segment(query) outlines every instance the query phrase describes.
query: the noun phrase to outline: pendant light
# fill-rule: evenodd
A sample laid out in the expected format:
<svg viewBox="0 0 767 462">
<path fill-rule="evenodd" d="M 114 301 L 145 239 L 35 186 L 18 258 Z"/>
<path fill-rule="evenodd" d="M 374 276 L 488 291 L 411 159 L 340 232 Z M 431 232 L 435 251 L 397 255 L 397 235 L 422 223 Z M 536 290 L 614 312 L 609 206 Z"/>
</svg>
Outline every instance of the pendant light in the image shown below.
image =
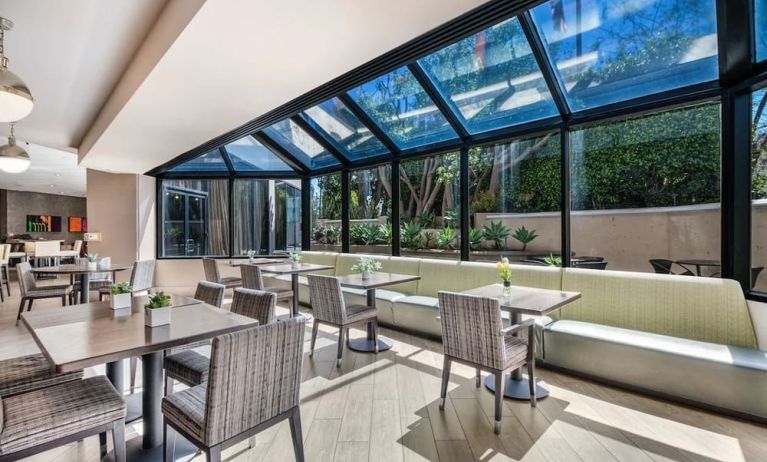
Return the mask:
<svg viewBox="0 0 767 462">
<path fill-rule="evenodd" d="M 34 100 L 28 87 L 19 77 L 7 69 L 8 61 L 4 54 L 4 31 L 12 29 L 13 24 L 10 20 L 0 17 L 0 122 L 14 122 L 22 119 L 28 115 L 32 110 L 34 104 Z"/>
<path fill-rule="evenodd" d="M 15 123 L 11 123 L 11 132 L 6 145 L 0 146 L 0 170 L 1 170 L 7 173 L 21 173 L 27 170 L 31 164 L 31 160 L 27 152 L 16 144 L 14 133 L 14 127 Z"/>
</svg>

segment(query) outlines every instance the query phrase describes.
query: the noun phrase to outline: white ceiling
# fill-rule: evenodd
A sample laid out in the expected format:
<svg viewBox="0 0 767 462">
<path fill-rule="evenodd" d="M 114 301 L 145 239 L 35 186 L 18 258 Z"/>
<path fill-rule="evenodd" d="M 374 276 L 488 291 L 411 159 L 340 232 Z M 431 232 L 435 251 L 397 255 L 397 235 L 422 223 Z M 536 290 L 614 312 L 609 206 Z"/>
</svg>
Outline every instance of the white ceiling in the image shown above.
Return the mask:
<svg viewBox="0 0 767 462">
<path fill-rule="evenodd" d="M 76 154 L 20 141 L 19 145 L 27 151 L 31 159 L 30 169 L 22 174 L 11 174 L 0 171 L 0 189 L 38 192 L 82 197 L 86 197 L 86 168 L 78 166 Z M 0 137 L 0 146 L 7 143 L 7 137 Z"/>
<path fill-rule="evenodd" d="M 171 0 L 79 148 L 80 159 L 86 167 L 109 171 L 142 173 L 246 122 L 346 72 L 479 5 L 486 0 L 390 0 L 383 2 L 352 0 L 298 0 L 282 1 L 246 0 Z M 49 13 L 37 2 L 30 2 L 45 17 Z M 35 72 L 20 70 L 25 77 Z M 55 4 L 55 0 L 41 2 Z"/>
<path fill-rule="evenodd" d="M 33 112 L 16 126 L 17 138 L 39 144 L 62 149 L 76 149 L 161 11 L 166 0 L 33 0 L 1 0 L 0 15 L 14 21 L 15 27 L 5 34 L 5 52 L 10 61 L 9 69 L 23 78 L 32 92 L 35 102 Z"/>
</svg>

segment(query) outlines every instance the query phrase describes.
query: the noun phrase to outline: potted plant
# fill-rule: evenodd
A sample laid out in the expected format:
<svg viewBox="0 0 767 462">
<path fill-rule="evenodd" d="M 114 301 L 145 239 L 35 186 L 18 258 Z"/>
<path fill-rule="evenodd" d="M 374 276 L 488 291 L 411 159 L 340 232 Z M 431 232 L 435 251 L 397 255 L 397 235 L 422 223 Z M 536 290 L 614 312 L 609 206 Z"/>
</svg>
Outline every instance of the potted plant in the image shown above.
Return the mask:
<svg viewBox="0 0 767 462">
<path fill-rule="evenodd" d="M 255 250 L 248 250 L 246 253 L 247 256 L 250 262 L 253 263 L 257 254 Z"/>
<path fill-rule="evenodd" d="M 496 265 L 498 273 L 501 278 L 503 282 L 503 296 L 508 297 L 511 292 L 511 266 L 507 257 L 503 257 Z"/>
<path fill-rule="evenodd" d="M 513 238 L 521 243 L 522 243 L 522 251 L 526 251 L 526 245 L 538 237 L 535 229 L 529 230 L 524 226 L 521 226 L 514 231 Z"/>
<path fill-rule="evenodd" d="M 362 272 L 362 279 L 365 280 L 369 279 L 373 272 L 380 270 L 382 266 L 380 262 L 375 259 L 371 257 L 361 257 L 358 262 L 351 267 L 351 270 L 357 272 Z"/>
<path fill-rule="evenodd" d="M 88 254 L 86 255 L 87 261 L 87 265 L 89 270 L 96 270 L 98 266 L 98 254 Z"/>
<path fill-rule="evenodd" d="M 132 293 L 132 288 L 128 282 L 122 282 L 117 284 L 113 284 L 110 289 L 110 307 L 115 310 L 117 309 L 126 308 L 131 306 Z"/>
<path fill-rule="evenodd" d="M 170 324 L 171 320 L 171 297 L 161 291 L 149 296 L 148 303 L 144 306 L 145 316 L 145 325 L 149 327 L 155 327 L 163 325 Z"/>
<path fill-rule="evenodd" d="M 302 257 L 300 253 L 296 252 L 290 252 L 288 257 L 291 263 L 291 268 L 296 269 L 299 267 Z"/>
</svg>

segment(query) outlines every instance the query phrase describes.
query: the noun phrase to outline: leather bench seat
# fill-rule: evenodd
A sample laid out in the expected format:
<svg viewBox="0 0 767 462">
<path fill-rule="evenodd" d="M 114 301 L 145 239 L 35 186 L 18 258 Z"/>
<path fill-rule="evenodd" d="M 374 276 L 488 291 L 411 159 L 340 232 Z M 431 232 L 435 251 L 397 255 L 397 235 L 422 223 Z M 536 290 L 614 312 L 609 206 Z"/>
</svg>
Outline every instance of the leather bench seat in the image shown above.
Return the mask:
<svg viewBox="0 0 767 462">
<path fill-rule="evenodd" d="M 767 353 L 756 349 L 712 343 L 573 320 L 560 320 L 547 325 L 543 330 L 545 346 L 545 363 L 593 377 L 621 383 L 637 389 L 649 391 L 663 396 L 678 398 L 701 405 L 730 410 L 752 417 L 767 417 L 767 399 L 763 399 L 767 391 Z"/>
</svg>

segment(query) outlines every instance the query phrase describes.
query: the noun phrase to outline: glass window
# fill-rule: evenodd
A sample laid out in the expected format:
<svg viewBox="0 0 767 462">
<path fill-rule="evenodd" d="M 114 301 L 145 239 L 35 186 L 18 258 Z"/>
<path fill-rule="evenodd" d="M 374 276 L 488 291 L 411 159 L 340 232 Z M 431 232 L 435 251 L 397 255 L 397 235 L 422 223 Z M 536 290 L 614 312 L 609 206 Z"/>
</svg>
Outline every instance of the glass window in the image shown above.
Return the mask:
<svg viewBox="0 0 767 462">
<path fill-rule="evenodd" d="M 756 60 L 761 61 L 767 58 L 767 0 L 754 0 L 754 20 L 755 42 Z"/>
<path fill-rule="evenodd" d="M 456 134 L 413 75 L 405 66 L 390 73 L 377 78 L 349 92 L 349 94 L 401 149 L 417 147 L 457 138 Z"/>
<path fill-rule="evenodd" d="M 571 242 L 574 266 L 580 266 L 620 270 L 712 276 L 720 274 L 720 106 L 716 103 L 674 110 L 632 119 L 605 123 L 577 130 L 571 133 Z"/>
<path fill-rule="evenodd" d="M 477 133 L 554 116 L 559 114 L 519 23 L 518 19 L 513 18 L 467 38 L 418 61 L 439 90 L 460 113 L 470 133 Z"/>
<path fill-rule="evenodd" d="M 162 208 L 163 214 L 161 244 L 162 242 L 161 255 L 166 257 L 203 256 L 224 256 L 229 254 L 228 184 L 228 180 L 162 180 Z"/>
<path fill-rule="evenodd" d="M 264 133 L 294 156 L 307 167 L 311 169 L 316 169 L 340 164 L 338 160 L 327 151 L 315 140 L 307 133 L 292 121 L 287 119 L 265 128 Z"/>
<path fill-rule="evenodd" d="M 262 171 L 292 171 L 294 170 L 276 155 L 251 136 L 247 136 L 227 145 L 225 147 L 233 166 L 234 170 L 239 171 L 251 172 Z"/>
<path fill-rule="evenodd" d="M 531 138 L 473 148 L 469 151 L 471 224 L 470 231 L 470 255 L 472 260 L 498 261 L 504 256 L 513 261 L 538 265 L 556 264 L 561 255 L 561 156 L 559 131 Z"/>
<path fill-rule="evenodd" d="M 244 256 L 250 249 L 261 255 L 270 255 L 278 251 L 291 251 L 300 249 L 301 243 L 300 210 L 301 204 L 300 180 L 285 180 L 235 179 L 233 194 L 234 256 Z"/>
<path fill-rule="evenodd" d="M 281 251 L 300 251 L 302 245 L 301 232 L 301 180 L 285 180 L 274 182 L 275 209 L 274 213 L 275 221 L 275 242 L 274 249 Z"/>
<path fill-rule="evenodd" d="M 228 169 L 219 150 L 215 149 L 192 160 L 188 161 L 170 169 L 169 172 L 228 172 Z"/>
<path fill-rule="evenodd" d="M 341 149 L 353 160 L 378 156 L 388 154 L 388 150 L 371 132 L 343 103 L 340 99 L 335 97 L 318 105 L 306 110 L 303 114 L 306 120 L 316 128 L 318 132 L 340 145 Z"/>
<path fill-rule="evenodd" d="M 392 233 L 391 222 L 391 166 L 387 164 L 373 168 L 357 170 L 350 172 L 349 202 L 350 206 L 350 241 L 352 253 L 371 253 L 390 254 Z"/>
<path fill-rule="evenodd" d="M 751 213 L 752 231 L 751 243 L 752 249 L 751 255 L 752 277 L 751 285 L 753 289 L 767 293 L 767 275 L 761 274 L 767 263 L 767 116 L 765 112 L 767 104 L 767 90 L 763 89 L 752 93 L 752 150 L 751 155 L 752 175 L 751 179 L 752 195 L 752 209 Z"/>
<path fill-rule="evenodd" d="M 718 69 L 715 0 L 651 0 L 629 1 L 594 0 L 551 0 L 532 9 L 532 16 L 541 35 L 548 55 L 556 69 L 559 79 L 564 85 L 568 102 L 573 110 L 581 110 L 717 79 Z"/>
<path fill-rule="evenodd" d="M 341 174 L 334 174 L 311 178 L 312 235 L 311 240 L 311 250 L 324 250 L 340 252 L 341 248 Z"/>
<path fill-rule="evenodd" d="M 456 259 L 460 258 L 460 224 L 459 152 L 453 152 L 445 154 L 416 159 L 402 162 L 400 175 L 401 215 L 400 247 L 402 256 L 416 256 L 428 258 L 443 258 Z"/>
</svg>

